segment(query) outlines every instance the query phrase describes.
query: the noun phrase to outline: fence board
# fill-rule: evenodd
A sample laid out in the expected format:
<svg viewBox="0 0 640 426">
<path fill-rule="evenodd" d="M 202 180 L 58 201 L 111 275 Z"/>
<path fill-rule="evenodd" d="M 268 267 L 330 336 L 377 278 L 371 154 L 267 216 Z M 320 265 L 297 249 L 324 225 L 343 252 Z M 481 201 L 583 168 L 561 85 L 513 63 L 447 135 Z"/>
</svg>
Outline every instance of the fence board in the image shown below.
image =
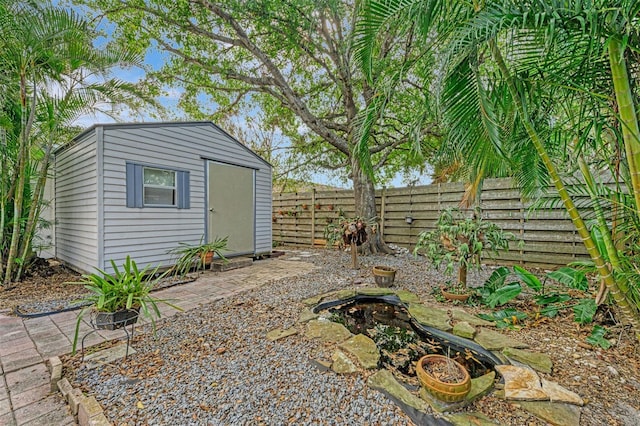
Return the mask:
<svg viewBox="0 0 640 426">
<path fill-rule="evenodd" d="M 561 205 L 534 211 L 527 210 L 536 200 L 524 200 L 509 179 L 490 179 L 485 181 L 479 202 L 485 218 L 496 223 L 504 229 L 515 234 L 517 241 L 510 244 L 510 251 L 502 253 L 493 260 L 487 256 L 486 262 L 493 262 L 552 268 L 587 257 L 585 249 L 566 213 Z M 434 229 L 436 221 L 441 211 L 450 207 L 458 207 L 464 194 L 464 185 L 457 183 L 446 183 L 412 187 L 386 189 L 376 192 L 376 202 L 386 241 L 412 250 L 420 232 Z M 329 222 L 336 223 L 341 210 L 347 218 L 355 215 L 353 192 L 349 190 L 273 194 L 273 239 L 275 244 L 306 246 L 317 245 L 324 237 L 324 230 Z M 405 216 L 410 216 L 415 219 L 411 225 L 406 223 Z M 333 210 L 329 210 L 329 205 L 333 205 Z M 306 211 L 302 204 L 308 205 Z"/>
</svg>

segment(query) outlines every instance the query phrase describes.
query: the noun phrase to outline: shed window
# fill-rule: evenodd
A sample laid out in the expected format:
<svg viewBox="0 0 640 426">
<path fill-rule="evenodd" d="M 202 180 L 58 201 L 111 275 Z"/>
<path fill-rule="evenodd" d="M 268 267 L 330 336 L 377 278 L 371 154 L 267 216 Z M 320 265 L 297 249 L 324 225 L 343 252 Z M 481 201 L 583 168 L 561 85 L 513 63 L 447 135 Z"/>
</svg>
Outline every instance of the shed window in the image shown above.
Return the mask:
<svg viewBox="0 0 640 426">
<path fill-rule="evenodd" d="M 143 206 L 177 206 L 177 202 L 176 195 L 177 191 L 176 184 L 176 176 L 177 172 L 173 170 L 166 170 L 144 167 L 143 170 Z"/>
<path fill-rule="evenodd" d="M 126 163 L 126 173 L 127 207 L 141 208 L 146 207 L 170 207 L 182 209 L 189 209 L 189 172 L 160 167 L 148 166 L 132 163 Z"/>
</svg>

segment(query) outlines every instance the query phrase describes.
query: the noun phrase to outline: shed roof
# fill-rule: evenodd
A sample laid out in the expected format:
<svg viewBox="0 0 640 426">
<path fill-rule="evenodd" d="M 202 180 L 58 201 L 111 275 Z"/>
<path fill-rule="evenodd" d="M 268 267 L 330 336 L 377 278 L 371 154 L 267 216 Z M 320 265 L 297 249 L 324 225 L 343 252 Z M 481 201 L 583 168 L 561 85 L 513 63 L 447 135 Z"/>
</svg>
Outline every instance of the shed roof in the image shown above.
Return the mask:
<svg viewBox="0 0 640 426">
<path fill-rule="evenodd" d="M 252 150 L 243 144 L 223 129 L 211 121 L 174 121 L 172 122 L 147 122 L 125 123 L 98 123 L 91 126 L 76 136 L 67 144 L 56 149 L 55 153 L 60 152 L 71 146 L 83 137 L 99 128 L 117 129 L 136 128 L 149 128 L 172 127 L 197 126 L 209 125 L 221 132 L 243 148 L 248 152 L 256 157 L 263 162 L 269 167 L 272 167 L 270 163 Z"/>
</svg>

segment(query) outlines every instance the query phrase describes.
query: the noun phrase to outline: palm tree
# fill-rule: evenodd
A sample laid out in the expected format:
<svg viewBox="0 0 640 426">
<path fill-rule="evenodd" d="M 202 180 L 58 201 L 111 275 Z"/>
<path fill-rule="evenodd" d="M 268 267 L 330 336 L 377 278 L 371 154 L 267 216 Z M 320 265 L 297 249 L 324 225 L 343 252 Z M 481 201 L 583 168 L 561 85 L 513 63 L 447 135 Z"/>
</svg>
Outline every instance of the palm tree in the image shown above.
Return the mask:
<svg viewBox="0 0 640 426">
<path fill-rule="evenodd" d="M 13 0 L 0 5 L 0 31 L 3 35 L 0 46 L 0 135 L 3 139 L 0 150 L 0 163 L 2 170 L 0 185 L 0 269 L 5 285 L 20 278 L 24 266 L 29 257 L 42 203 L 41 198 L 46 180 L 50 158 L 53 148 L 67 141 L 69 127 L 80 116 L 100 110 L 107 112 L 114 103 L 134 103 L 139 94 L 134 85 L 111 78 L 108 73 L 113 67 L 140 64 L 140 57 L 122 50 L 94 47 L 93 41 L 95 34 L 89 24 L 72 11 L 52 6 L 48 3 Z"/>
<path fill-rule="evenodd" d="M 599 158 L 613 146 L 620 145 L 618 176 L 628 177 L 631 210 L 637 219 L 640 202 L 640 148 L 637 116 L 634 106 L 636 97 L 631 84 L 638 70 L 628 70 L 628 57 L 633 56 L 640 46 L 637 15 L 640 8 L 640 2 L 632 0 L 579 2 L 575 1 L 475 1 L 400 0 L 383 1 L 371 0 L 365 5 L 360 31 L 360 58 L 368 70 L 368 51 L 374 46 L 377 32 L 399 19 L 404 22 L 409 19 L 421 28 L 421 33 L 443 45 L 443 114 L 449 127 L 449 142 L 466 153 L 467 166 L 474 172 L 476 181 L 481 179 L 491 165 L 504 163 L 529 193 L 549 180 L 555 187 L 602 280 L 629 321 L 640 333 L 640 312 L 623 269 L 619 251 L 606 222 L 593 174 L 584 161 L 586 157 Z M 588 192 L 596 206 L 596 228 L 603 230 L 604 244 L 596 244 L 566 184 L 572 179 L 565 172 L 572 163 L 582 172 Z M 602 129 L 611 129 L 610 138 L 603 137 Z M 567 161 L 567 157 L 576 158 L 576 162 Z"/>
</svg>

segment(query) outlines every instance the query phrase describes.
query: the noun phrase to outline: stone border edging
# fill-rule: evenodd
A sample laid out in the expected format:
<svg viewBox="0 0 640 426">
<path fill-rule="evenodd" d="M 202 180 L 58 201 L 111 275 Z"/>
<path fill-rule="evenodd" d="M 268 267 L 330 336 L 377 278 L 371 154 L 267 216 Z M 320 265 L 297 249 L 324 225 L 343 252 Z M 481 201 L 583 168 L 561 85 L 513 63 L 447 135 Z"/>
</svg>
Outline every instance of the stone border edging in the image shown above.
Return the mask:
<svg viewBox="0 0 640 426">
<path fill-rule="evenodd" d="M 48 359 L 46 363 L 51 375 L 51 391 L 58 390 L 68 405 L 72 414 L 75 418 L 80 426 L 113 426 L 106 417 L 100 405 L 93 396 L 87 397 L 81 392 L 79 388 L 75 388 L 69 383 L 68 379 L 62 377 L 62 363 L 59 357 L 56 356 Z"/>
</svg>

